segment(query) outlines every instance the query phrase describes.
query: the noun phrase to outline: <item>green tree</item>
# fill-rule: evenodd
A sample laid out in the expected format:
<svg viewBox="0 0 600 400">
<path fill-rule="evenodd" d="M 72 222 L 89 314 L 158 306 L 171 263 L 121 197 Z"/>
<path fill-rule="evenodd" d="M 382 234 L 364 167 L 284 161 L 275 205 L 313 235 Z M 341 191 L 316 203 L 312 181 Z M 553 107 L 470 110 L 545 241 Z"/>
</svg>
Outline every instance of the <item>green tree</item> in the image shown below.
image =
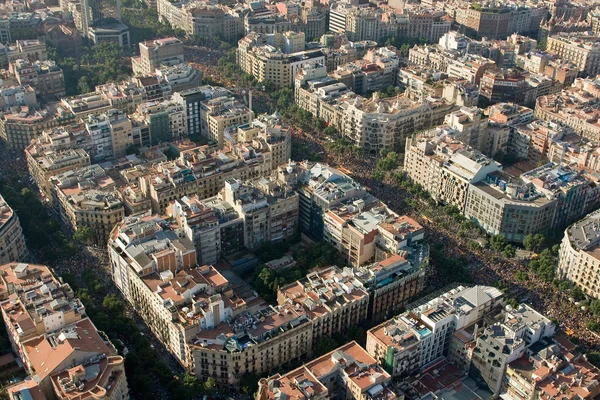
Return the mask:
<svg viewBox="0 0 600 400">
<path fill-rule="evenodd" d="M 90 87 L 88 82 L 88 78 L 85 76 L 83 76 L 79 78 L 78 83 L 78 87 L 79 93 L 88 93 L 92 91 Z"/>
<path fill-rule="evenodd" d="M 600 299 L 596 299 L 590 303 L 589 308 L 590 312 L 591 312 L 596 316 L 600 317 Z"/>
<path fill-rule="evenodd" d="M 502 255 L 507 258 L 511 258 L 515 257 L 516 253 L 516 249 L 513 245 L 507 244 L 503 250 L 502 251 Z"/>
<path fill-rule="evenodd" d="M 505 239 L 503 235 L 497 234 L 499 235 L 493 235 L 490 239 L 490 243 L 493 249 L 497 251 L 501 251 L 504 250 L 507 244 Z"/>
<path fill-rule="evenodd" d="M 389 171 L 396 169 L 399 165 L 399 156 L 396 152 L 392 151 L 387 153 L 385 157 L 378 160 L 376 166 L 376 170 Z"/>
<path fill-rule="evenodd" d="M 548 41 L 547 37 L 545 37 L 539 41 L 537 45 L 537 49 L 545 51 L 547 47 Z"/>
<path fill-rule="evenodd" d="M 328 136 L 336 136 L 338 135 L 338 131 L 337 130 L 334 126 L 330 125 L 331 126 L 327 126 L 324 130 L 323 133 Z"/>
<path fill-rule="evenodd" d="M 318 131 L 323 131 L 326 127 L 327 126 L 324 120 L 320 118 L 317 118 L 315 121 L 315 126 Z"/>
<path fill-rule="evenodd" d="M 540 278 L 546 282 L 551 282 L 555 279 L 556 261 L 556 257 L 550 249 L 544 249 L 537 260 L 532 260 L 529 264 L 530 269 L 534 271 Z"/>
<path fill-rule="evenodd" d="M 86 244 L 92 243 L 91 242 L 94 236 L 92 228 L 86 225 L 82 225 L 84 226 L 79 227 L 75 233 L 74 232 L 73 239 Z"/>
<path fill-rule="evenodd" d="M 600 353 L 598 352 L 590 352 L 585 356 L 589 362 L 598 368 L 600 368 Z"/>
<path fill-rule="evenodd" d="M 596 332 L 600 331 L 600 323 L 595 319 L 591 319 L 587 321 L 586 326 L 589 330 Z"/>
<path fill-rule="evenodd" d="M 112 314 L 118 314 L 123 312 L 125 308 L 124 302 L 120 298 L 120 297 L 114 294 L 110 294 L 103 298 L 102 307 Z"/>
<path fill-rule="evenodd" d="M 239 380 L 239 386 L 242 392 L 251 395 L 255 394 L 258 389 L 258 382 L 260 378 L 258 375 L 251 373 L 244 373 Z"/>
<path fill-rule="evenodd" d="M 206 391 L 210 392 L 214 390 L 216 388 L 217 384 L 217 383 L 215 379 L 216 378 L 210 377 L 204 382 L 204 387 Z"/>
<path fill-rule="evenodd" d="M 536 234 L 530 234 L 525 237 L 523 241 L 523 245 L 525 246 L 526 250 L 538 253 L 542 250 L 544 245 L 546 241 L 546 237 L 541 232 Z"/>
<path fill-rule="evenodd" d="M 319 339 L 316 344 L 314 348 L 314 357 L 318 357 L 327 353 L 339 347 L 339 343 L 335 339 L 331 337 L 324 337 Z"/>
<path fill-rule="evenodd" d="M 518 271 L 515 276 L 516 280 L 519 282 L 524 282 L 528 280 L 529 278 L 528 274 L 524 271 Z"/>
<path fill-rule="evenodd" d="M 468 248 L 473 251 L 476 251 L 480 249 L 481 247 L 481 246 L 478 241 L 473 240 L 469 240 L 467 243 Z"/>
</svg>

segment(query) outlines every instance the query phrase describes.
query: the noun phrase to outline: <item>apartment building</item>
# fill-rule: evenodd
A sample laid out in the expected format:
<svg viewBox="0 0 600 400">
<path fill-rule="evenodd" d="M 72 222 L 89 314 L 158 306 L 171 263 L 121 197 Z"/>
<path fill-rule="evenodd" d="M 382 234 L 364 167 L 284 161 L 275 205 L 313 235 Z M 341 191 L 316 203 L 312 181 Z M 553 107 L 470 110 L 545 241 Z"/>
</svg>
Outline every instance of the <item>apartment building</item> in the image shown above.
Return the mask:
<svg viewBox="0 0 600 400">
<path fill-rule="evenodd" d="M 52 187 L 53 203 L 56 211 L 65 225 L 75 231 L 84 226 L 90 227 L 92 233 L 92 241 L 99 244 L 106 243 L 112 229 L 124 216 L 124 207 L 119 197 L 114 180 L 107 175 L 104 169 L 95 164 L 80 169 L 67 171 L 51 177 Z"/>
<path fill-rule="evenodd" d="M 179 64 L 184 62 L 184 46 L 180 39 L 172 37 L 158 39 L 149 42 L 145 41 L 139 43 L 139 57 L 132 57 L 132 67 L 134 75 L 140 75 L 144 76 L 154 74 L 157 68 L 164 64 L 172 65 Z"/>
<path fill-rule="evenodd" d="M 525 103 L 528 86 L 526 79 L 518 70 L 502 70 L 497 68 L 488 70 L 483 75 L 480 82 L 480 96 L 484 98 L 491 104 L 502 102 L 506 102 Z"/>
<path fill-rule="evenodd" d="M 597 256 L 598 246 L 600 238 L 600 233 L 597 222 L 600 217 L 600 213 L 596 211 L 586 216 L 566 229 L 561 245 L 559 254 L 558 275 L 581 288 L 584 293 L 596 298 L 600 298 L 600 283 L 598 280 L 598 274 L 600 270 L 600 263 Z"/>
<path fill-rule="evenodd" d="M 92 322 L 86 317 L 85 308 L 69 286 L 57 278 L 47 266 L 19 263 L 10 263 L 0 266 L 0 306 L 10 342 L 15 353 L 19 355 L 31 378 L 19 386 L 8 389 L 14 393 L 19 393 L 13 398 L 27 398 L 26 396 L 42 396 L 28 398 L 57 398 L 63 400 L 96 396 L 109 400 L 119 400 L 129 398 L 123 362 L 110 342 L 100 337 Z"/>
<path fill-rule="evenodd" d="M 289 305 L 305 312 L 313 327 L 312 338 L 314 346 L 322 337 L 330 337 L 347 332 L 352 327 L 358 326 L 366 320 L 369 301 L 369 294 L 358 280 L 354 278 L 352 271 L 346 269 L 342 270 L 333 266 L 309 274 L 303 279 L 279 288 L 277 292 L 277 301 L 280 306 Z"/>
<path fill-rule="evenodd" d="M 123 131 L 124 122 L 128 121 L 125 115 L 125 121 L 123 121 L 123 114 L 120 115 L 117 110 L 111 109 L 103 114 L 89 115 L 84 121 L 86 131 L 90 138 L 92 144 L 90 154 L 92 161 L 97 162 L 109 159 L 115 156 L 115 152 L 113 146 L 113 139 L 112 128 L 113 122 L 120 126 Z M 117 143 L 123 143 L 126 139 L 130 139 L 127 145 L 133 143 L 131 134 L 129 138 L 125 133 L 125 138 L 121 138 Z M 124 154 L 124 147 L 121 152 Z"/>
<path fill-rule="evenodd" d="M 235 210 L 232 205 L 218 196 L 214 196 L 203 200 L 202 204 L 213 211 L 218 220 L 220 243 L 219 248 L 221 257 L 225 257 L 233 255 L 240 252 L 245 251 L 244 240 L 244 222 L 240 216 Z"/>
<path fill-rule="evenodd" d="M 382 91 L 391 85 L 395 85 L 398 72 L 399 59 L 394 50 L 386 48 L 380 48 L 368 50 L 363 59 L 358 60 L 339 66 L 329 75 L 337 81 L 344 84 L 354 92 L 358 94 L 362 95 L 376 91 Z"/>
<path fill-rule="evenodd" d="M 197 265 L 213 265 L 217 263 L 220 257 L 221 251 L 220 221 L 214 210 L 202 202 L 197 196 L 184 197 L 171 203 L 167 213 L 185 232 L 187 238 L 191 240 L 196 250 L 197 260 Z"/>
<path fill-rule="evenodd" d="M 216 149 L 203 146 L 182 151 L 179 158 L 175 160 L 158 162 L 140 173 L 136 178 L 142 191 L 151 201 L 153 213 L 164 213 L 170 202 L 186 196 L 197 194 L 199 198 L 204 199 L 217 195 L 224 186 L 225 181 L 230 178 L 240 179 L 242 181 L 270 175 L 272 162 L 269 153 L 264 153 L 257 149 L 244 147 L 244 152 L 234 146 L 215 151 Z"/>
<path fill-rule="evenodd" d="M 479 38 L 484 37 L 491 39 L 503 39 L 513 33 L 525 34 L 538 31 L 541 22 L 547 13 L 547 8 L 535 6 L 523 7 L 516 7 L 512 5 L 485 3 L 482 5 L 473 5 L 467 8 L 460 8 L 456 10 L 456 22 L 461 28 L 465 29 L 468 34 Z"/>
<path fill-rule="evenodd" d="M 379 321 L 387 319 L 396 314 L 407 304 L 409 300 L 419 295 L 423 288 L 425 275 L 425 267 L 428 262 L 428 247 L 414 245 L 406 248 L 402 255 L 393 255 L 377 262 L 352 268 L 353 276 L 360 281 L 369 293 L 369 305 L 367 319 L 374 321 Z"/>
<path fill-rule="evenodd" d="M 101 336 L 91 321 L 87 318 L 67 326 L 61 330 L 41 336 L 24 343 L 25 350 L 22 354 L 22 358 L 27 370 L 39 384 L 41 391 L 48 397 L 53 397 L 66 400 L 96 396 L 109 400 L 128 399 L 128 389 L 124 366 L 124 358 L 118 355 L 116 350 L 112 344 Z"/>
<path fill-rule="evenodd" d="M 6 141 L 10 149 L 17 150 L 22 150 L 30 144 L 31 140 L 40 136 L 45 129 L 67 124 L 74 121 L 74 115 L 67 110 L 63 109 L 55 104 L 48 104 L 45 108 L 37 109 L 26 107 L 15 107 L 9 111 L 2 113 L 0 117 L 0 137 Z"/>
<path fill-rule="evenodd" d="M 272 168 L 273 171 L 290 160 L 291 156 L 291 142 L 292 128 L 284 124 L 281 120 L 281 116 L 277 112 L 272 115 L 262 115 L 247 124 L 237 126 L 237 132 L 228 132 L 226 140 L 236 143 L 244 143 L 255 148 L 271 152 Z"/>
<path fill-rule="evenodd" d="M 506 154 L 510 131 L 508 127 L 500 127 L 493 124 L 485 116 L 480 108 L 476 107 L 462 107 L 458 110 L 446 115 L 444 125 L 436 127 L 436 135 L 441 135 L 443 129 L 446 134 L 455 138 L 459 141 L 480 151 L 486 155 L 492 157 L 499 152 Z"/>
<path fill-rule="evenodd" d="M 55 175 L 74 169 L 85 167 L 90 165 L 90 154 L 86 151 L 91 151 L 91 139 L 83 124 L 72 124 L 64 127 L 58 127 L 45 130 L 39 138 L 33 140 L 31 144 L 25 148 L 25 155 L 29 172 L 37 186 L 43 192 L 47 199 L 52 199 L 50 178 Z"/>
<path fill-rule="evenodd" d="M 191 241 L 179 237 L 175 232 L 161 229 L 160 220 L 154 217 L 130 217 L 114 229 L 109 246 L 109 250 L 114 280 L 126 297 L 142 314 L 145 320 L 158 337 L 176 357 L 181 364 L 195 373 L 197 378 L 203 380 L 212 375 L 221 386 L 235 385 L 243 373 L 266 373 L 287 362 L 300 359 L 312 351 L 312 328 L 304 312 L 290 306 L 278 307 L 267 306 L 261 299 L 254 297 L 245 299 L 236 294 L 227 280 L 217 270 L 210 266 L 196 267 L 196 252 Z"/>
<path fill-rule="evenodd" d="M 560 162 L 560 160 L 565 144 L 561 139 L 568 136 L 571 132 L 570 129 L 551 122 L 539 120 L 535 120 L 527 123 L 516 124 L 511 127 L 511 134 L 509 140 L 507 154 L 514 154 L 517 158 L 530 160 L 537 163 L 545 157 L 549 160 L 555 162 Z"/>
<path fill-rule="evenodd" d="M 528 305 L 522 304 L 517 309 L 513 309 L 508 306 L 502 320 L 486 327 L 481 334 L 478 334 L 472 351 L 470 363 L 471 367 L 471 375 L 484 381 L 495 397 L 501 393 L 506 373 L 507 365 L 522 357 L 529 347 L 536 344 L 544 338 L 553 337 L 556 327 L 549 319 L 539 313 Z M 502 348 L 501 353 L 496 349 Z"/>
<path fill-rule="evenodd" d="M 264 45 L 270 45 L 280 50 L 285 54 L 290 54 L 304 51 L 306 42 L 304 33 L 300 32 L 288 31 L 282 32 L 276 31 L 272 33 L 265 33 L 255 30 L 248 30 L 249 34 L 239 41 L 244 43 L 245 46 L 252 46 L 254 47 Z"/>
<path fill-rule="evenodd" d="M 3 264 L 13 261 L 25 261 L 28 256 L 28 251 L 18 216 L 10 206 L 6 202 L 0 194 L 0 263 Z"/>
<path fill-rule="evenodd" d="M 558 336 L 554 338 L 543 338 L 535 348 L 529 348 L 526 355 L 508 364 L 502 388 L 502 393 L 516 400 L 524 400 L 539 397 L 549 397 L 559 393 L 566 398 L 579 397 L 583 399 L 591 399 L 600 395 L 600 387 L 594 383 L 600 378 L 600 371 L 588 362 L 585 356 L 577 351 L 576 346 L 564 337 Z"/>
<path fill-rule="evenodd" d="M 209 85 L 205 85 L 203 86 L 189 89 L 174 93 L 172 97 L 172 100 L 182 105 L 186 115 L 187 123 L 188 135 L 195 138 L 201 134 L 200 107 L 200 103 L 205 100 L 215 97 L 221 97 L 231 93 L 224 88 L 220 87 L 213 87 Z"/>
<path fill-rule="evenodd" d="M 251 37 L 246 37 L 238 42 L 237 57 L 237 61 L 242 71 L 253 76 L 260 82 L 268 81 L 279 88 L 293 85 L 295 76 L 300 69 L 307 65 L 318 63 L 325 64 L 325 54 L 320 50 L 310 50 L 287 54 L 270 44 L 260 45 L 255 45 Z"/>
<path fill-rule="evenodd" d="M 38 104 L 35 89 L 30 86 L 17 86 L 15 82 L 11 82 L 10 79 L 3 79 L 3 85 L 0 85 L 0 109 L 6 110 L 12 107 L 23 106 L 34 108 L 38 107 Z"/>
<path fill-rule="evenodd" d="M 289 305 L 276 307 L 270 306 L 259 308 L 254 307 L 256 311 L 245 311 L 240 313 L 228 323 L 222 323 L 212 330 L 200 331 L 192 341 L 190 346 L 195 368 L 196 377 L 204 379 L 210 376 L 215 378 L 220 386 L 229 386 L 237 384 L 240 377 L 245 373 L 264 374 L 272 373 L 284 363 L 294 364 L 303 360 L 312 353 L 312 326 L 303 309 L 297 310 Z"/>
<path fill-rule="evenodd" d="M 149 129 L 150 141 L 152 145 L 156 145 L 165 142 L 182 139 L 188 137 L 187 124 L 187 114 L 182 104 L 172 100 L 166 100 L 161 102 L 155 101 L 145 102 L 139 105 L 135 114 L 136 117 L 145 122 Z"/>
<path fill-rule="evenodd" d="M 592 94 L 579 88 L 572 88 L 555 94 L 539 97 L 536 102 L 534 113 L 535 117 L 542 120 L 562 124 L 572 128 L 577 134 L 596 143 L 600 138 L 600 127 L 596 122 L 597 116 L 600 112 L 598 98 Z"/>
<path fill-rule="evenodd" d="M 495 288 L 486 286 L 476 286 L 468 288 L 463 286 L 459 286 L 433 299 L 427 298 L 421 303 L 410 305 L 407 312 L 367 331 L 367 339 L 366 350 L 374 358 L 394 377 L 412 373 L 426 365 L 448 354 L 452 336 L 456 331 L 479 323 L 485 316 L 496 313 L 503 305 L 503 294 Z"/>
<path fill-rule="evenodd" d="M 432 132 L 407 139 L 405 157 L 404 170 L 412 181 L 419 184 L 428 191 L 433 199 L 444 204 L 454 205 L 463 211 L 466 204 L 469 185 L 484 179 L 488 174 L 501 169 L 500 164 L 487 157 L 480 152 L 465 145 L 442 132 L 441 136 L 431 136 Z"/>
<path fill-rule="evenodd" d="M 344 202 L 328 209 L 323 215 L 324 229 L 324 240 L 339 250 L 351 266 L 357 267 L 367 262 L 378 261 L 393 255 L 399 254 L 406 248 L 423 239 L 424 231 L 422 226 L 407 216 L 399 216 L 378 200 L 371 196 L 349 202 Z"/>
<path fill-rule="evenodd" d="M 319 88 L 317 93 L 323 93 L 324 101 L 319 101 L 319 111 L 317 115 L 328 123 L 335 126 L 341 134 L 365 152 L 377 155 L 383 149 L 392 149 L 396 148 L 415 132 L 426 128 L 433 124 L 438 124 L 442 122 L 445 114 L 449 112 L 454 106 L 441 99 L 426 99 L 422 102 L 413 101 L 401 95 L 389 98 L 381 99 L 376 91 L 371 98 L 366 99 L 362 97 L 353 95 L 341 96 L 332 101 L 327 101 L 328 92 L 331 87 L 337 91 L 346 88 L 342 83 L 334 86 L 327 86 Z"/>
<path fill-rule="evenodd" d="M 226 6 L 222 5 L 208 5 L 205 3 L 190 3 L 182 6 L 182 16 L 183 28 L 188 36 L 196 36 L 206 38 L 220 37 L 226 41 L 232 41 L 237 40 L 244 35 L 244 26 L 242 17 Z"/>
<path fill-rule="evenodd" d="M 284 374 L 277 374 L 260 380 L 258 392 L 256 396 L 256 400 L 266 400 L 282 398 L 323 400 L 328 399 L 343 398 L 359 400 L 398 400 L 404 397 L 404 394 L 395 392 L 391 384 L 391 376 L 377 364 L 376 360 L 372 357 L 361 347 L 353 341 L 338 348 L 306 364 L 299 368 Z"/>
<path fill-rule="evenodd" d="M 202 85 L 202 71 L 199 70 L 186 63 L 179 63 L 181 64 L 169 65 L 163 64 L 154 70 L 159 81 L 163 82 L 170 87 L 173 93 L 195 88 Z"/>
<path fill-rule="evenodd" d="M 6 51 L 7 60 L 9 64 L 19 59 L 27 60 L 31 62 L 42 61 L 48 60 L 47 49 L 45 42 L 37 39 L 30 39 L 28 40 L 15 40 L 13 45 L 7 46 Z M 9 40 L 7 41 L 3 41 L 3 43 L 9 43 L 13 42 Z"/>
<path fill-rule="evenodd" d="M 62 329 L 66 326 L 86 318 L 85 308 L 68 284 L 62 283 L 47 266 L 12 262 L 0 266 L 0 274 L 1 283 L 0 304 L 3 317 L 13 349 L 18 354 L 22 354 L 25 350 L 24 343 L 33 338 Z"/>
<path fill-rule="evenodd" d="M 580 75 L 587 76 L 594 76 L 600 74 L 600 46 L 598 42 L 598 37 L 579 34 L 558 34 L 560 35 L 548 37 L 547 52 L 558 58 L 569 61 L 575 64 Z"/>
<path fill-rule="evenodd" d="M 298 163 L 292 161 L 284 166 L 280 166 L 277 170 L 277 179 L 295 187 L 300 195 L 299 206 L 299 220 L 301 230 L 320 241 L 323 237 L 324 229 L 323 216 L 329 209 L 353 198 L 363 198 L 367 196 L 374 197 L 367 193 L 366 189 L 342 172 L 332 167 L 323 164 L 306 162 Z"/>
<path fill-rule="evenodd" d="M 233 126 L 243 125 L 249 123 L 254 119 L 254 115 L 253 111 L 234 98 L 227 96 L 223 96 L 203 101 L 200 104 L 200 113 L 201 135 L 218 145 L 221 149 L 224 144 L 224 134 L 226 129 Z"/>
<path fill-rule="evenodd" d="M 508 241 L 521 242 L 527 235 L 563 227 L 581 218 L 597 207 L 599 194 L 596 188 L 595 178 L 564 165 L 560 166 L 550 163 L 523 174 L 518 179 L 500 171 L 489 173 L 484 179 L 470 184 L 463 214 L 475 222 L 490 234 L 503 234 Z"/>
<path fill-rule="evenodd" d="M 252 181 L 243 182 L 237 179 L 231 178 L 225 180 L 223 192 L 219 195 L 231 205 L 244 221 L 244 246 L 249 249 L 255 249 L 263 244 L 280 242 L 292 239 L 298 233 L 298 218 L 299 196 L 292 188 L 273 179 L 263 177 Z"/>
<path fill-rule="evenodd" d="M 19 85 L 33 87 L 41 98 L 51 100 L 58 99 L 66 94 L 63 70 L 59 68 L 54 61 L 49 60 L 32 62 L 28 60 L 19 59 L 10 63 L 9 71 L 14 77 Z"/>
</svg>

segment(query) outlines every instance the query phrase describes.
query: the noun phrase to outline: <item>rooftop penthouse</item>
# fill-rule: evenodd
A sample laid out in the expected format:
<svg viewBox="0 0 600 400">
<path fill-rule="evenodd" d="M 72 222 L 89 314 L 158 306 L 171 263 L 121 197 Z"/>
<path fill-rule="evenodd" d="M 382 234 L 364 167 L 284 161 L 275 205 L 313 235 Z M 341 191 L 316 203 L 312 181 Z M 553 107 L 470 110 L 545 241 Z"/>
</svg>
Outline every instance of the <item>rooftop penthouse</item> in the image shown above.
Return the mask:
<svg viewBox="0 0 600 400">
<path fill-rule="evenodd" d="M 228 321 L 221 323 L 211 330 L 200 331 L 191 342 L 192 346 L 231 353 L 248 351 L 252 346 L 257 345 L 276 337 L 309 322 L 307 315 L 302 309 L 297 310 L 293 307 L 288 305 L 281 306 L 267 306 L 256 311 L 244 311 Z"/>
<path fill-rule="evenodd" d="M 245 306 L 245 302 L 241 299 L 232 299 L 233 295 L 228 281 L 213 266 L 206 266 L 183 269 L 175 273 L 168 270 L 160 272 L 153 272 L 140 278 L 144 283 L 155 295 L 172 316 L 174 321 L 181 324 L 185 328 L 198 325 L 198 329 L 207 329 L 214 328 L 220 321 L 212 318 L 226 318 L 231 317 L 232 313 L 237 311 Z M 156 255 L 161 256 L 159 251 Z"/>
<path fill-rule="evenodd" d="M 568 341 L 565 337 L 559 336 L 552 339 L 544 338 L 528 349 L 528 354 L 510 363 L 507 368 L 506 391 L 502 396 L 509 396 L 517 390 L 521 392 L 533 393 L 543 399 L 548 399 L 559 396 L 565 399 L 592 399 L 600 395 L 600 386 L 598 382 L 600 378 L 600 371 L 586 360 L 585 356 L 577 352 L 575 345 Z"/>
<path fill-rule="evenodd" d="M 455 315 L 458 320 L 465 320 L 462 322 L 469 322 L 465 318 L 472 314 L 480 314 L 483 308 L 492 308 L 502 302 L 503 294 L 499 290 L 492 287 L 484 286 L 476 286 L 469 288 L 462 286 L 458 287 L 412 309 L 411 314 L 427 319 L 433 322 L 439 321 L 451 315 Z"/>
<path fill-rule="evenodd" d="M 94 164 L 74 171 L 67 171 L 59 174 L 51 178 L 54 185 L 69 201 L 73 206 L 81 209 L 100 210 L 112 209 L 122 207 L 122 204 L 118 197 L 114 180 L 98 165 Z"/>
<path fill-rule="evenodd" d="M 396 280 L 399 280 L 411 275 L 420 269 L 420 265 L 414 265 L 400 255 L 393 255 L 381 261 L 367 265 L 363 265 L 352 268 L 353 275 L 357 279 L 367 288 L 373 287 L 378 288 L 382 287 Z"/>
<path fill-rule="evenodd" d="M 555 198 L 561 194 L 565 195 L 575 186 L 586 184 L 588 181 L 580 172 L 566 165 L 558 165 L 554 163 L 549 163 L 537 168 L 536 168 L 521 175 L 521 180 L 526 183 L 530 183 L 534 185 L 536 189 L 545 195 L 549 199 Z"/>
<path fill-rule="evenodd" d="M 354 393 L 357 398 L 367 398 L 373 400 L 394 400 L 401 397 L 391 388 L 391 376 L 378 365 L 376 361 L 362 348 L 355 342 L 351 342 L 302 366 L 297 369 L 282 375 L 278 374 L 260 380 L 257 399 L 266 400 L 286 398 L 292 399 L 311 399 L 322 400 L 336 397 L 349 392 Z M 334 385 L 333 381 L 342 383 Z"/>
<path fill-rule="evenodd" d="M 358 302 L 369 297 L 361 282 L 356 279 L 350 269 L 345 268 L 343 271 L 336 267 L 330 267 L 320 271 L 311 273 L 296 282 L 283 287 L 278 290 L 278 300 L 279 304 L 289 303 L 295 306 L 299 310 L 304 309 L 310 319 L 320 317 L 335 310 L 346 306 L 350 303 Z"/>
<path fill-rule="evenodd" d="M 2 313 L 13 343 L 18 344 L 44 333 L 53 331 L 85 317 L 85 308 L 78 298 L 75 298 L 72 289 L 54 276 L 48 267 L 41 265 L 35 265 L 20 263 L 11 263 L 0 266 L 0 293 Z"/>
<path fill-rule="evenodd" d="M 177 234 L 168 228 L 168 224 L 162 219 L 155 216 L 144 216 L 134 215 L 124 219 L 111 231 L 111 242 L 135 273 L 141 276 L 154 271 L 171 271 L 172 275 L 165 275 L 165 279 L 172 277 L 179 270 L 193 267 L 195 263 L 195 249 L 192 243 L 186 238 L 179 238 Z"/>
<path fill-rule="evenodd" d="M 566 232 L 570 241 L 572 247 L 578 250 L 594 251 L 600 242 L 600 211 L 597 211 L 588 215 L 583 219 L 575 223 L 568 228 Z"/>
</svg>

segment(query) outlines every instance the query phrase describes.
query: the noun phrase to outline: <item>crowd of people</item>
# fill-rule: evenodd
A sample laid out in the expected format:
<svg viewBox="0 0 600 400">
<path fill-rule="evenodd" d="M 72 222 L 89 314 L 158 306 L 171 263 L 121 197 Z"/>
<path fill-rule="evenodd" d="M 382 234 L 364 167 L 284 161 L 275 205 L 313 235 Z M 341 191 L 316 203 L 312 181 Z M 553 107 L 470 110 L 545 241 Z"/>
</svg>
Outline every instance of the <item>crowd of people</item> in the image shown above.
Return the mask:
<svg viewBox="0 0 600 400">
<path fill-rule="evenodd" d="M 472 250 L 467 245 L 468 239 L 459 237 L 456 231 L 435 222 L 423 216 L 419 211 L 408 206 L 407 201 L 410 194 L 395 184 L 389 177 L 380 183 L 371 178 L 377 161 L 368 157 L 355 156 L 351 152 L 339 154 L 324 151 L 324 161 L 332 165 L 342 167 L 351 173 L 353 178 L 367 187 L 373 195 L 387 204 L 391 209 L 399 214 L 408 214 L 424 226 L 427 230 L 427 238 L 429 245 L 441 247 L 442 259 L 464 259 L 475 284 L 496 285 L 501 282 L 506 296 L 530 304 L 538 311 L 557 321 L 561 330 L 577 342 L 582 350 L 600 351 L 600 336 L 586 328 L 586 322 L 594 317 L 573 301 L 568 292 L 558 290 L 555 286 L 540 279 L 528 269 L 527 263 L 515 258 L 507 259 L 491 249 L 483 247 L 478 250 Z M 295 140 L 317 152 L 322 152 L 327 145 L 322 135 L 308 133 L 295 130 Z M 436 289 L 448 284 L 435 269 L 441 267 L 432 261 L 426 284 Z M 521 282 L 516 278 L 520 270 L 529 276 L 527 280 Z"/>
</svg>

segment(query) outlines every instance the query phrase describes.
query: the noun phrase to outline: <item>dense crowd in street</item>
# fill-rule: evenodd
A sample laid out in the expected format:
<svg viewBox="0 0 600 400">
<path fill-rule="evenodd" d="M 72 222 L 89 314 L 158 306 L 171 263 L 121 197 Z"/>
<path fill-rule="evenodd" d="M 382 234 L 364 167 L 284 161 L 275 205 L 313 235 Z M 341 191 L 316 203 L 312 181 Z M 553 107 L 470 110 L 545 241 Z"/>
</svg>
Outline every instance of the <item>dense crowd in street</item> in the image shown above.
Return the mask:
<svg viewBox="0 0 600 400">
<path fill-rule="evenodd" d="M 466 259 L 475 284 L 494 285 L 501 281 L 507 289 L 504 294 L 521 302 L 528 303 L 541 312 L 558 321 L 562 331 L 569 334 L 578 341 L 582 350 L 600 350 L 600 336 L 586 328 L 586 321 L 594 317 L 588 312 L 583 310 L 564 292 L 536 277 L 528 268 L 527 264 L 517 259 L 506 259 L 487 247 L 474 251 L 467 247 L 467 239 L 459 237 L 456 232 L 435 223 L 407 205 L 406 199 L 411 195 L 393 183 L 389 178 L 380 183 L 373 180 L 372 175 L 375 165 L 375 159 L 358 157 L 349 153 L 339 154 L 323 152 L 326 145 L 324 138 L 296 130 L 294 141 L 304 146 L 309 146 L 312 152 L 326 154 L 324 161 L 339 166 L 351 172 L 354 179 L 368 187 L 372 194 L 387 204 L 391 209 L 399 214 L 408 214 L 427 228 L 427 240 L 431 246 L 441 245 L 443 259 Z M 441 275 L 436 272 L 436 265 L 432 262 L 432 269 L 428 272 L 427 284 L 433 289 L 440 288 L 449 283 L 439 279 Z M 520 282 L 515 278 L 519 270 L 527 273 L 530 278 L 524 282 Z"/>
</svg>

